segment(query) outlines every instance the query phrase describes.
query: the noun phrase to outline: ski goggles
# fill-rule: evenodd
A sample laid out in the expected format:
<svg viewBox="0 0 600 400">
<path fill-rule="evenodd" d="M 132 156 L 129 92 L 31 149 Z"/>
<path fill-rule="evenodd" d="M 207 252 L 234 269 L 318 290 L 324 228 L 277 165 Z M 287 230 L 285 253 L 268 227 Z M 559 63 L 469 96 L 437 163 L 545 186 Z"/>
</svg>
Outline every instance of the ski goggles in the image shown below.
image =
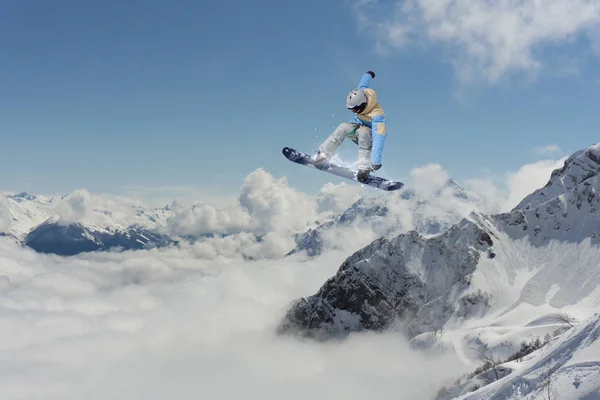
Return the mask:
<svg viewBox="0 0 600 400">
<path fill-rule="evenodd" d="M 358 114 L 362 113 L 365 109 L 366 107 L 366 103 L 363 103 L 363 104 L 355 106 L 351 108 L 347 108 L 351 111 Z"/>
</svg>

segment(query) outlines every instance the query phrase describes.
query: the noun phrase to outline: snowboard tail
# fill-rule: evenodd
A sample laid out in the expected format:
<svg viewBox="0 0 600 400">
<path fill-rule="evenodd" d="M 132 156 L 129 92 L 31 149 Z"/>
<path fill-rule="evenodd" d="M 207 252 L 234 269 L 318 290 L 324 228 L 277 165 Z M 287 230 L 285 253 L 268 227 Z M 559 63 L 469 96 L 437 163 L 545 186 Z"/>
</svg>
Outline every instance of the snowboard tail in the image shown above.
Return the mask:
<svg viewBox="0 0 600 400">
<path fill-rule="evenodd" d="M 324 168 L 320 169 L 315 166 L 312 157 L 309 155 L 288 147 L 284 147 L 282 152 L 287 159 L 298 164 L 312 168 L 338 176 L 385 191 L 393 191 L 401 188 L 405 185 L 401 182 L 389 180 L 381 177 L 370 175 L 366 181 L 362 182 L 357 179 L 357 171 L 352 170 L 345 167 L 328 162 Z"/>
</svg>

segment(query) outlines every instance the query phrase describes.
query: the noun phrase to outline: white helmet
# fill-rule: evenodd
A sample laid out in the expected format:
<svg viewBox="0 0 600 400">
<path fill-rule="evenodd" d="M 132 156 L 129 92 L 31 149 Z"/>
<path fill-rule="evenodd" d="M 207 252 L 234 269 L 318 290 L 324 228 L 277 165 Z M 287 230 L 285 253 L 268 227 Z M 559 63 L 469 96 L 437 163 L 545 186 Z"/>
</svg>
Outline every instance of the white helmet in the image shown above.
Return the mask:
<svg viewBox="0 0 600 400">
<path fill-rule="evenodd" d="M 362 89 L 358 88 L 350 92 L 346 98 L 346 105 L 348 109 L 354 112 L 358 113 L 362 112 L 366 108 L 367 102 L 367 98 L 365 93 Z"/>
</svg>

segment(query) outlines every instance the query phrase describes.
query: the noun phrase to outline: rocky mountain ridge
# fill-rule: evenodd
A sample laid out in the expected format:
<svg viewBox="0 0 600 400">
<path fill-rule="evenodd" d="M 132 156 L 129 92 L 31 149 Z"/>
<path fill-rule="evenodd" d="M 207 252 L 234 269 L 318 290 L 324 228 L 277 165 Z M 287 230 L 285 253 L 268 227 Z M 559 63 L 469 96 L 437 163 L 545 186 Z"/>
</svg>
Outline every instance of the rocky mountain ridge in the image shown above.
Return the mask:
<svg viewBox="0 0 600 400">
<path fill-rule="evenodd" d="M 478 273 L 488 277 L 495 274 L 512 278 L 521 272 L 529 272 L 542 266 L 529 266 L 520 272 L 514 264 L 515 257 L 519 257 L 517 243 L 525 239 L 533 246 L 544 246 L 554 240 L 578 243 L 587 239 L 596 243 L 600 226 L 598 218 L 599 200 L 595 193 L 600 189 L 598 146 L 593 146 L 570 157 L 561 169 L 554 171 L 547 185 L 529 196 L 510 212 L 489 216 L 474 212 L 446 231 L 434 237 L 426 238 L 414 231 L 391 237 L 382 237 L 347 258 L 336 273 L 313 295 L 297 300 L 288 311 L 279 328 L 280 333 L 297 333 L 319 337 L 331 337 L 363 330 L 380 330 L 399 325 L 411 337 L 442 328 L 449 321 L 487 313 L 492 307 L 495 298 L 483 289 L 471 286 L 472 277 Z M 591 264 L 585 268 L 588 272 L 594 268 Z"/>
</svg>

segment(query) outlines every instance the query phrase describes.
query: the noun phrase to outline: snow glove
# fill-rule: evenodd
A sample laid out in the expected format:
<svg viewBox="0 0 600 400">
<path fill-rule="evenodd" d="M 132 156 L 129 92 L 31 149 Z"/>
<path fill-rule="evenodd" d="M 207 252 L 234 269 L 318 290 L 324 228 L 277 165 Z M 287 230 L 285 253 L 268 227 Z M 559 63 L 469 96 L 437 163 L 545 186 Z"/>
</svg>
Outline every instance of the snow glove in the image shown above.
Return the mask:
<svg viewBox="0 0 600 400">
<path fill-rule="evenodd" d="M 368 71 L 366 72 L 372 76 L 372 78 L 375 78 L 375 73 L 372 71 Z"/>
</svg>

